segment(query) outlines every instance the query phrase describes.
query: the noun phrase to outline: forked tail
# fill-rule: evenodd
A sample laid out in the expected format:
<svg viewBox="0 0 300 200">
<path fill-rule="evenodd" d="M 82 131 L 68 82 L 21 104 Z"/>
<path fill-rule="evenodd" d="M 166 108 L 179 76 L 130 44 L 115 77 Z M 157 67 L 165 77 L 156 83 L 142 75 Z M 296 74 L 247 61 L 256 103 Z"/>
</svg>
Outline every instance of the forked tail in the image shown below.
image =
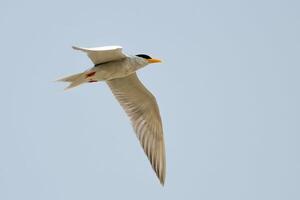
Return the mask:
<svg viewBox="0 0 300 200">
<path fill-rule="evenodd" d="M 58 80 L 58 81 L 69 82 L 70 82 L 69 86 L 66 88 L 65 89 L 65 90 L 70 89 L 74 87 L 79 86 L 81 84 L 86 82 L 86 77 L 85 72 L 81 73 L 80 73 L 66 77 L 63 78 Z"/>
</svg>

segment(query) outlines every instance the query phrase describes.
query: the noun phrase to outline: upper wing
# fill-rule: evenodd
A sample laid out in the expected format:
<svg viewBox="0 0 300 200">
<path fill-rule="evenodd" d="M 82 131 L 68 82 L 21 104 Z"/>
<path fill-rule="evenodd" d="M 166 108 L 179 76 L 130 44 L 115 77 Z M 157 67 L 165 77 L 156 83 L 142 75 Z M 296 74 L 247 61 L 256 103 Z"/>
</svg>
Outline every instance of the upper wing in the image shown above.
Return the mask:
<svg viewBox="0 0 300 200">
<path fill-rule="evenodd" d="M 107 46 L 101 47 L 87 48 L 77 47 L 73 46 L 72 48 L 76 50 L 80 50 L 85 52 L 87 53 L 89 57 L 95 65 L 107 62 L 121 59 L 127 57 L 122 51 L 122 47 L 118 46 Z"/>
<path fill-rule="evenodd" d="M 144 86 L 139 80 L 135 72 L 134 74 L 127 76 L 127 77 L 115 79 L 107 81 L 108 84 L 114 95 L 117 99 L 130 118 L 134 129 L 139 140 L 149 160 L 161 183 L 164 184 L 165 176 L 166 172 L 165 149 L 164 144 L 162 123 L 160 115 L 158 106 L 155 98 Z"/>
</svg>

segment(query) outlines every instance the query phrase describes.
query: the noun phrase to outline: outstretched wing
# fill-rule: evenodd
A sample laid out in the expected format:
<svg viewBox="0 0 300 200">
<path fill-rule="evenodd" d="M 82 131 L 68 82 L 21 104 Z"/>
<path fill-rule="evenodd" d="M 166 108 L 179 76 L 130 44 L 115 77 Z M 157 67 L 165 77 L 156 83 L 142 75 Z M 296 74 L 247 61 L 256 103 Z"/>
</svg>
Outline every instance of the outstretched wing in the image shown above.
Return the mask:
<svg viewBox="0 0 300 200">
<path fill-rule="evenodd" d="M 112 92 L 119 102 L 130 118 L 134 129 L 142 147 L 148 158 L 157 176 L 162 184 L 164 184 L 166 171 L 165 150 L 164 144 L 162 123 L 160 115 L 158 106 L 155 98 L 144 86 L 140 81 L 135 73 L 126 77 L 115 79 L 107 81 L 107 83 L 112 91 Z"/>
<path fill-rule="evenodd" d="M 107 62 L 121 59 L 127 57 L 122 51 L 122 47 L 120 46 L 109 46 L 99 47 L 89 48 L 77 47 L 73 46 L 72 48 L 76 50 L 80 50 L 87 53 L 87 54 L 94 64 L 96 65 Z"/>
</svg>

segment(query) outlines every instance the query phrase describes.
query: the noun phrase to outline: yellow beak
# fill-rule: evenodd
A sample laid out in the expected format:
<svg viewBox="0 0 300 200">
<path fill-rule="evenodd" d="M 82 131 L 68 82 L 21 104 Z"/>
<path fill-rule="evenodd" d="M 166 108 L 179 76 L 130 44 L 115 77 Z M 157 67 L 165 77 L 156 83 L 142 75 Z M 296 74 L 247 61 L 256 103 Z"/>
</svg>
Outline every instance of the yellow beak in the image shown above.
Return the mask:
<svg viewBox="0 0 300 200">
<path fill-rule="evenodd" d="M 151 59 L 147 59 L 148 62 L 151 63 L 156 63 L 163 62 L 161 60 L 152 58 Z"/>
</svg>

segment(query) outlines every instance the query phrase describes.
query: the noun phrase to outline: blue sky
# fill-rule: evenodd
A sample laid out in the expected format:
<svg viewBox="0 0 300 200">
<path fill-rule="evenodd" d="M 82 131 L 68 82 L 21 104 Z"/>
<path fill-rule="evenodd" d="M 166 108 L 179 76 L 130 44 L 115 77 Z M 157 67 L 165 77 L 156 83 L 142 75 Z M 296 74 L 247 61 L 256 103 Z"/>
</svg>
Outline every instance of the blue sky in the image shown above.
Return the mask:
<svg viewBox="0 0 300 200">
<path fill-rule="evenodd" d="M 299 156 L 300 126 L 299 61 L 300 45 L 300 2 L 290 0 L 216 1 L 94 1 L 90 0 L 78 2 L 70 1 L 5 1 L 0 2 L 1 48 L 1 70 L 0 155 L 0 200 L 71 199 L 182 199 L 231 200 L 300 199 L 300 161 Z M 88 84 L 67 92 L 63 92 L 64 84 L 53 82 L 58 78 L 85 70 L 93 65 L 85 55 L 70 49 L 72 45 L 91 47 L 109 45 L 121 45 L 128 54 L 146 53 L 163 60 L 163 64 L 147 66 L 138 73 L 146 87 L 157 97 L 164 125 L 167 160 L 167 174 L 165 187 L 161 187 L 131 128 L 128 118 L 112 95 L 105 83 Z"/>
</svg>

